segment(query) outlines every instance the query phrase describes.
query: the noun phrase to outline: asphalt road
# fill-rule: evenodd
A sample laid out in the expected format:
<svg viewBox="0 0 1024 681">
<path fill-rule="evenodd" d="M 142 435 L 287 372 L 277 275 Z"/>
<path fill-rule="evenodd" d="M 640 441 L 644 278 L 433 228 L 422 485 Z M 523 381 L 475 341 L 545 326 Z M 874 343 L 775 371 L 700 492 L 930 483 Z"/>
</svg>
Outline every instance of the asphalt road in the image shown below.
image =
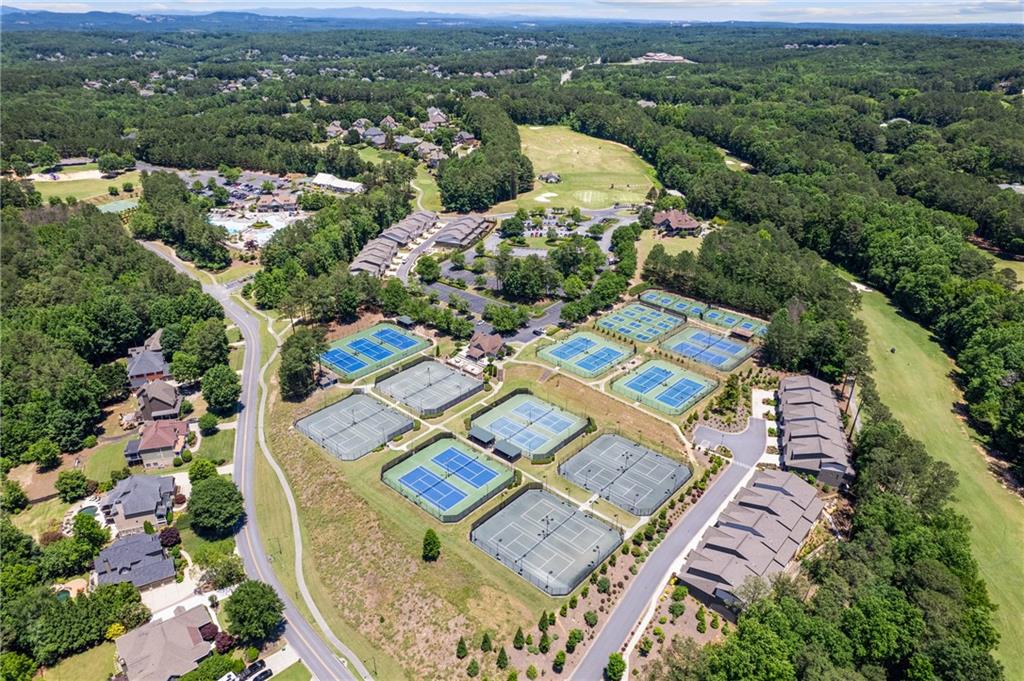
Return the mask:
<svg viewBox="0 0 1024 681">
<path fill-rule="evenodd" d="M 284 636 L 317 680 L 324 681 L 335 679 L 354 681 L 358 679 L 335 654 L 299 611 L 279 581 L 261 545 L 255 520 L 256 512 L 253 465 L 255 453 L 261 349 L 260 322 L 244 308 L 233 301 L 225 286 L 202 283 L 203 290 L 215 298 L 223 307 L 227 316 L 237 325 L 245 342 L 244 365 L 241 379 L 242 389 L 240 400 L 241 404 L 236 431 L 233 478 L 244 495 L 247 521 L 235 539 L 248 576 L 272 585 L 285 603 L 285 621 Z M 141 244 L 170 263 L 180 272 L 194 278 L 192 272 L 178 261 L 147 243 Z"/>
<path fill-rule="evenodd" d="M 642 616 L 672 565 L 693 538 L 715 521 L 719 509 L 761 457 L 765 440 L 765 421 L 752 418 L 748 429 L 741 434 L 721 434 L 709 428 L 697 429 L 695 444 L 707 439 L 714 444 L 725 443 L 733 452 L 733 460 L 712 483 L 705 493 L 690 509 L 643 564 L 636 577 L 629 581 L 629 585 L 613 612 L 571 676 L 575 681 L 596 681 L 601 679 L 610 654 L 621 650 L 632 634 L 633 629 Z"/>
</svg>

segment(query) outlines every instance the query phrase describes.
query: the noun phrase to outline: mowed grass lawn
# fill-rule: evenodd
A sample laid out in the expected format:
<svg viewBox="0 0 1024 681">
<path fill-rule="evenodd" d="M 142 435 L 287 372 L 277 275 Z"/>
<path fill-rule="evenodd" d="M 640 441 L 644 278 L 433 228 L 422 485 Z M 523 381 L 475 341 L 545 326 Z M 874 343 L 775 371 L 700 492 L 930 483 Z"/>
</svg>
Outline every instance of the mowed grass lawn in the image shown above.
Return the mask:
<svg viewBox="0 0 1024 681">
<path fill-rule="evenodd" d="M 493 212 L 512 212 L 520 206 L 528 209 L 550 207 L 607 208 L 616 203 L 637 203 L 643 201 L 651 187 L 657 185 L 654 169 L 629 148 L 623 145 L 577 133 L 565 126 L 519 126 L 523 152 L 532 160 L 535 176 L 545 172 L 556 172 L 561 176 L 561 183 L 549 184 L 536 180 L 532 191 L 522 194 L 515 200 L 503 202 L 493 208 Z"/>
<path fill-rule="evenodd" d="M 34 181 L 34 186 L 40 193 L 44 201 L 48 200 L 50 196 L 58 196 L 64 199 L 71 195 L 80 200 L 96 197 L 108 196 L 112 200 L 123 197 L 114 197 L 109 195 L 107 187 L 116 186 L 120 190 L 124 182 L 132 182 L 137 189 L 140 185 L 140 175 L 138 171 L 133 171 L 110 178 L 52 181 Z"/>
<path fill-rule="evenodd" d="M 1006 667 L 1006 679 L 1024 679 L 1024 657 L 1019 653 L 1024 634 L 1024 505 L 989 472 L 975 434 L 954 412 L 953 405 L 961 400 L 961 395 L 949 377 L 953 364 L 925 329 L 899 315 L 882 294 L 872 292 L 862 295 L 861 316 L 869 331 L 869 350 L 882 400 L 915 438 L 923 441 L 932 456 L 949 464 L 958 473 L 959 485 L 955 494 L 955 507 L 971 521 L 972 549 L 993 601 L 999 606 L 995 614 L 995 624 L 1001 635 L 1001 644 L 996 655 Z"/>
<path fill-rule="evenodd" d="M 441 202 L 439 189 L 436 180 L 423 163 L 417 163 L 414 184 L 420 191 L 422 195 L 420 201 L 424 210 L 439 212 L 443 210 Z M 367 146 L 358 150 L 359 157 L 365 161 L 378 164 L 387 159 L 402 156 L 397 151 L 381 150 Z"/>
<path fill-rule="evenodd" d="M 116 648 L 114 642 L 107 642 L 65 659 L 53 667 L 44 670 L 41 678 L 47 681 L 106 681 L 115 671 Z"/>
<path fill-rule="evenodd" d="M 311 673 L 300 660 L 279 673 L 274 675 L 275 681 L 309 681 L 311 678 Z"/>
</svg>

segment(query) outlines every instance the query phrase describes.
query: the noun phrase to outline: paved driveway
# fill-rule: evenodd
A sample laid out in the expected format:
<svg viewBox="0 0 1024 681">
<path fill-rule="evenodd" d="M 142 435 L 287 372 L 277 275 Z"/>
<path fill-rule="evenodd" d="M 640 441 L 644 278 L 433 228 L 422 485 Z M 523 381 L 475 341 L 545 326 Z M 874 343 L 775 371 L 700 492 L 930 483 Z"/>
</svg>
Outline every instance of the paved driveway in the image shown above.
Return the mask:
<svg viewBox="0 0 1024 681">
<path fill-rule="evenodd" d="M 721 508 L 743 482 L 760 457 L 764 447 L 766 424 L 762 419 L 752 419 L 747 430 L 739 434 L 723 434 L 708 428 L 698 427 L 696 442 L 705 441 L 727 444 L 733 452 L 733 460 L 714 481 L 702 496 L 670 531 L 641 567 L 637 576 L 633 578 L 615 609 L 573 673 L 571 678 L 577 681 L 596 681 L 601 679 L 610 654 L 620 650 L 629 639 L 635 626 L 647 609 L 651 600 L 659 591 L 673 565 L 693 539 L 701 535 L 706 527 L 714 523 Z"/>
</svg>

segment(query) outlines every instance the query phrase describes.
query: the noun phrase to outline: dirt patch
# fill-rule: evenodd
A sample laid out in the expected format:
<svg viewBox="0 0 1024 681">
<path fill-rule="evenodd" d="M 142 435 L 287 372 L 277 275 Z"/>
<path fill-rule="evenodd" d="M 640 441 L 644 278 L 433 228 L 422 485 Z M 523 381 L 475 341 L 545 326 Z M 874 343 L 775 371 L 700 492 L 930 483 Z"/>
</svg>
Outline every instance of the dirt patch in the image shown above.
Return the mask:
<svg viewBox="0 0 1024 681">
<path fill-rule="evenodd" d="M 360 331 L 370 327 L 384 319 L 384 315 L 378 312 L 362 314 L 357 320 L 344 324 L 336 322 L 332 322 L 327 326 L 326 339 L 329 342 Z"/>
</svg>

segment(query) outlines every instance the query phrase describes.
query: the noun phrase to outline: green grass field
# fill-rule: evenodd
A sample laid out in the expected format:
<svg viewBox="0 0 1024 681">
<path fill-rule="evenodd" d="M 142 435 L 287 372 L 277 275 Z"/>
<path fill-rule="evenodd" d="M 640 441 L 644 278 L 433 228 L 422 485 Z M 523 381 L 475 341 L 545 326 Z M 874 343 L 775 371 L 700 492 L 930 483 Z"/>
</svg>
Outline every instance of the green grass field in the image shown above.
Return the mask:
<svg viewBox="0 0 1024 681">
<path fill-rule="evenodd" d="M 274 676 L 277 681 L 310 681 L 311 677 L 310 671 L 306 667 L 300 660 Z"/>
<path fill-rule="evenodd" d="M 652 167 L 624 145 L 583 135 L 563 126 L 519 126 L 523 150 L 533 163 L 535 175 L 550 171 L 557 172 L 562 178 L 561 183 L 551 184 L 535 181 L 534 189 L 514 200 L 501 203 L 493 208 L 493 212 L 511 212 L 521 206 L 527 208 L 560 207 L 605 208 L 617 203 L 642 202 L 651 187 L 658 184 Z M 546 195 L 547 201 L 537 200 Z"/>
<path fill-rule="evenodd" d="M 443 209 L 441 204 L 439 188 L 434 177 L 423 163 L 418 163 L 416 167 L 416 176 L 413 182 L 422 194 L 420 201 L 424 210 L 439 212 Z M 373 147 L 367 146 L 358 150 L 359 157 L 368 162 L 379 163 L 386 159 L 401 156 L 397 151 L 379 150 Z"/>
<path fill-rule="evenodd" d="M 43 533 L 51 529 L 58 529 L 66 511 L 70 508 L 70 504 L 63 502 L 58 497 L 31 505 L 17 514 L 11 516 L 13 524 L 22 531 L 38 540 Z"/>
<path fill-rule="evenodd" d="M 235 549 L 235 541 L 233 537 L 216 540 L 210 540 L 200 537 L 192 530 L 189 517 L 185 511 L 175 518 L 175 525 L 181 534 L 182 547 L 192 560 L 201 564 L 206 563 L 218 556 L 231 554 Z"/>
<path fill-rule="evenodd" d="M 44 201 L 48 200 L 50 196 L 58 196 L 64 198 L 71 196 L 81 200 L 97 197 L 109 197 L 112 201 L 123 196 L 114 197 L 109 195 L 108 187 L 112 185 L 116 186 L 120 189 L 124 182 L 132 182 L 136 187 L 140 187 L 140 174 L 136 170 L 111 178 L 90 179 L 57 181 L 40 181 L 34 182 L 34 186 L 40 193 Z"/>
<path fill-rule="evenodd" d="M 124 451 L 127 440 L 120 440 L 99 446 L 86 462 L 84 468 L 84 472 L 89 479 L 100 481 L 110 480 L 110 475 L 113 471 L 123 469 L 126 465 Z"/>
<path fill-rule="evenodd" d="M 219 431 L 212 435 L 203 437 L 200 447 L 195 453 L 197 457 L 204 458 L 216 461 L 223 459 L 225 463 L 230 463 L 233 459 L 233 454 L 235 439 L 235 429 L 225 429 Z"/>
<path fill-rule="evenodd" d="M 976 435 L 954 412 L 953 405 L 962 399 L 949 376 L 953 363 L 922 327 L 900 316 L 881 293 L 873 292 L 862 295 L 863 307 L 860 314 L 868 329 L 870 356 L 875 365 L 875 376 L 882 399 L 913 437 L 923 441 L 932 456 L 949 464 L 958 473 L 959 485 L 955 495 L 955 508 L 970 520 L 972 549 L 992 599 L 999 607 L 995 614 L 995 624 L 1003 639 L 996 655 L 1006 667 L 1006 679 L 1024 679 L 1024 656 L 1012 653 L 1024 638 L 1024 508 L 1019 498 L 1003 487 L 988 469 Z"/>
<path fill-rule="evenodd" d="M 43 671 L 41 678 L 47 681 L 106 681 L 115 671 L 116 648 L 114 642 L 106 642 L 100 645 L 73 656 L 67 658 L 56 665 Z"/>
</svg>

